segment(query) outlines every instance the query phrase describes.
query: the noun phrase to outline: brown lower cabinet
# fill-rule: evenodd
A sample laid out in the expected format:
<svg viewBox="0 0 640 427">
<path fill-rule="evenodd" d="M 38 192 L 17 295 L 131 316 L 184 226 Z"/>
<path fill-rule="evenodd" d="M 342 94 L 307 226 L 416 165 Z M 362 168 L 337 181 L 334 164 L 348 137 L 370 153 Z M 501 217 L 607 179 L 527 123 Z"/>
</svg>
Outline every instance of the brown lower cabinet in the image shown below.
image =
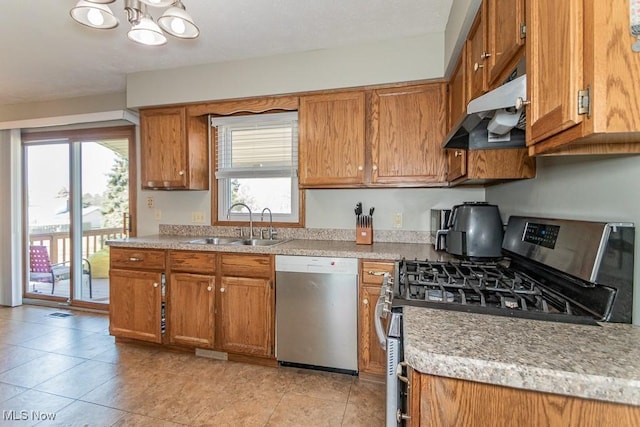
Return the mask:
<svg viewBox="0 0 640 427">
<path fill-rule="evenodd" d="M 138 249 L 111 247 L 110 287 L 110 333 L 118 337 L 186 347 L 211 349 L 251 356 L 274 358 L 275 328 L 274 310 L 275 306 L 273 255 L 232 254 L 208 252 Z M 163 335 L 163 308 L 166 304 L 166 333 Z M 161 291 L 166 264 L 166 297 Z"/>
<path fill-rule="evenodd" d="M 408 402 L 409 420 L 407 424 L 412 427 L 425 426 L 555 426 L 571 427 L 632 426 L 640 426 L 640 407 L 513 388 L 423 374 L 409 369 L 410 380 Z"/>
<path fill-rule="evenodd" d="M 394 266 L 394 261 L 372 261 L 366 260 L 361 262 L 360 267 L 360 271 L 359 298 L 360 304 L 358 312 L 359 344 L 359 372 L 363 373 L 379 375 L 384 375 L 386 367 L 386 354 L 382 349 L 377 338 L 375 328 L 375 306 L 379 296 L 383 278 L 382 274 L 386 272 L 393 274 Z"/>
</svg>

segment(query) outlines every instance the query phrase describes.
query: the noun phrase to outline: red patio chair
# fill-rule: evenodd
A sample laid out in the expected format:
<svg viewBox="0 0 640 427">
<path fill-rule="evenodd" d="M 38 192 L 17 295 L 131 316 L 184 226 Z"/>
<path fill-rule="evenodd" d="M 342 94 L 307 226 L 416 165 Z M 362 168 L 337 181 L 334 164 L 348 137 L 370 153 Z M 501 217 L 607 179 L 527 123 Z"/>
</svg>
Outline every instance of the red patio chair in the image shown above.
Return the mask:
<svg viewBox="0 0 640 427">
<path fill-rule="evenodd" d="M 61 263 L 52 264 L 49 255 L 47 247 L 40 245 L 30 245 L 30 276 L 29 280 L 32 282 L 49 283 L 53 284 L 51 294 L 54 294 L 55 284 L 61 280 L 67 280 L 70 276 L 70 272 L 69 261 Z M 83 257 L 83 276 L 87 275 L 88 279 L 90 298 L 92 298 L 92 289 L 91 266 L 88 260 Z"/>
</svg>

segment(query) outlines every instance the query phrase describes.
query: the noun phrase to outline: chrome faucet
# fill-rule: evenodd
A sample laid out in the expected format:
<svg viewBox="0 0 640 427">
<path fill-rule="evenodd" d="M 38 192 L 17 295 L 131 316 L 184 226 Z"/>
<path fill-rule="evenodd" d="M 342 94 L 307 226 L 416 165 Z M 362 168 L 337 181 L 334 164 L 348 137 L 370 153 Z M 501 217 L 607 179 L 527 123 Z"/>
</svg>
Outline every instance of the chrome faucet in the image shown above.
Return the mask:
<svg viewBox="0 0 640 427">
<path fill-rule="evenodd" d="M 247 205 L 243 203 L 235 203 L 229 207 L 227 214 L 227 218 L 228 220 L 230 218 L 230 214 L 232 209 L 237 206 L 242 206 L 246 208 L 248 210 L 250 218 L 249 223 L 250 221 L 249 230 L 250 234 L 249 238 L 252 239 L 254 234 L 253 231 L 253 227 L 252 212 L 248 205 Z"/>
<path fill-rule="evenodd" d="M 272 224 L 272 213 L 270 208 L 266 207 L 262 210 L 261 217 L 261 222 L 265 221 L 264 220 L 264 212 L 267 211 L 269 212 L 269 230 L 268 237 L 269 235 L 269 240 L 273 240 L 274 236 L 277 234 L 274 230 Z M 265 239 L 264 238 L 263 234 L 264 230 L 264 227 L 261 231 L 261 238 Z"/>
</svg>

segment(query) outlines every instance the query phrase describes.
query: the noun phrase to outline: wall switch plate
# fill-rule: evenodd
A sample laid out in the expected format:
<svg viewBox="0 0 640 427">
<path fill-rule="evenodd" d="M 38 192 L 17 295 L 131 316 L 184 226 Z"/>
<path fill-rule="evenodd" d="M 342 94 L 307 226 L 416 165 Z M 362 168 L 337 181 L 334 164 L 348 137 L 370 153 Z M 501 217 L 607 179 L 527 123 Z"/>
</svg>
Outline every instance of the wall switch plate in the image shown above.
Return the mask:
<svg viewBox="0 0 640 427">
<path fill-rule="evenodd" d="M 195 223 L 204 223 L 205 221 L 205 213 L 200 211 L 196 211 L 192 212 L 192 222 Z"/>
<path fill-rule="evenodd" d="M 147 207 L 149 208 L 153 208 L 154 206 L 154 198 L 150 196 L 146 198 L 147 203 Z"/>
<path fill-rule="evenodd" d="M 398 229 L 402 228 L 403 224 L 403 214 L 399 212 L 393 215 L 393 219 L 392 226 L 393 228 Z"/>
<path fill-rule="evenodd" d="M 157 221 L 161 220 L 162 216 L 162 213 L 160 209 L 155 209 L 154 214 L 154 219 Z"/>
</svg>

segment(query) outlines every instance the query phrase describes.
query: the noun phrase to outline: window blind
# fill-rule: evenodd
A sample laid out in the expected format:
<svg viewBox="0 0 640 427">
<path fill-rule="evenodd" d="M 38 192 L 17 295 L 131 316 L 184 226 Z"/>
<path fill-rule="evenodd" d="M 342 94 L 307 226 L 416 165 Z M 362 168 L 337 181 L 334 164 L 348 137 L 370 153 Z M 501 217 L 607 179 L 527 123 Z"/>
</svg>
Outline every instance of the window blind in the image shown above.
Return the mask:
<svg viewBox="0 0 640 427">
<path fill-rule="evenodd" d="M 283 177 L 295 176 L 297 172 L 298 148 L 298 117 L 297 112 L 212 118 L 211 125 L 217 127 L 218 143 L 218 162 L 216 175 L 217 179 L 238 178 Z"/>
</svg>

